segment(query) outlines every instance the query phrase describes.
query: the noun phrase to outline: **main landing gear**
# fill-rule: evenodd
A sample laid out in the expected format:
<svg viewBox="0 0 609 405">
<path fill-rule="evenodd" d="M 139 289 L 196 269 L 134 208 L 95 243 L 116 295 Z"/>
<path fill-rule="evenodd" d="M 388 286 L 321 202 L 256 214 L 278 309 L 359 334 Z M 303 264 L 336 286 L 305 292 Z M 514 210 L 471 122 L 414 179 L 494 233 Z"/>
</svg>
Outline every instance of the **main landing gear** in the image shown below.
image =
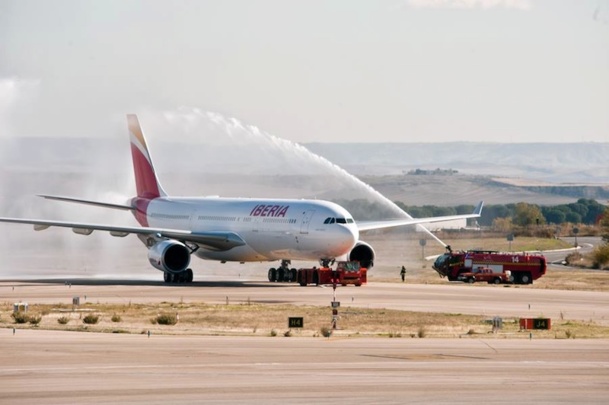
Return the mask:
<svg viewBox="0 0 609 405">
<path fill-rule="evenodd" d="M 164 283 L 191 283 L 193 280 L 193 270 L 189 268 L 184 271 L 179 273 L 164 272 Z"/>
<path fill-rule="evenodd" d="M 325 267 L 326 268 L 331 266 L 334 265 L 335 261 L 334 259 L 320 259 L 320 263 L 321 267 Z"/>
<path fill-rule="evenodd" d="M 288 260 L 282 260 L 280 267 L 276 268 L 270 268 L 268 272 L 268 280 L 271 282 L 295 282 L 297 277 L 297 270 L 294 268 L 288 268 L 292 261 Z"/>
</svg>

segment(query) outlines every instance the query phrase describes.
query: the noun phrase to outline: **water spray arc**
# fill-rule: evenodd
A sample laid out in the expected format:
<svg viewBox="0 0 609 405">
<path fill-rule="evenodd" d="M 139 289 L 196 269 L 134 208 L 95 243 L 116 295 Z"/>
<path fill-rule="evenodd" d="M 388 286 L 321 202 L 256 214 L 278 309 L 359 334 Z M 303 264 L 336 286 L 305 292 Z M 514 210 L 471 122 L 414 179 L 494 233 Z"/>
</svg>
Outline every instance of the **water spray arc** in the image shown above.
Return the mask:
<svg viewBox="0 0 609 405">
<path fill-rule="evenodd" d="M 373 200 L 380 203 L 397 217 L 412 219 L 410 215 L 393 202 L 371 186 L 325 158 L 312 152 L 302 145 L 270 134 L 254 126 L 246 125 L 234 118 L 227 118 L 217 113 L 203 111 L 195 108 L 182 108 L 174 112 L 165 112 L 163 115 L 170 124 L 180 126 L 185 133 L 203 133 L 213 125 L 227 137 L 229 142 L 244 142 L 255 145 L 262 155 L 270 157 L 269 161 L 274 162 L 277 166 L 274 170 L 284 173 L 305 168 L 310 172 L 317 173 L 331 173 L 338 178 L 343 180 L 368 196 Z M 416 225 L 418 230 L 426 233 L 440 244 L 446 246 L 444 242 L 422 225 Z M 283 155 L 284 159 L 275 158 Z M 218 142 L 217 137 L 213 141 Z"/>
</svg>

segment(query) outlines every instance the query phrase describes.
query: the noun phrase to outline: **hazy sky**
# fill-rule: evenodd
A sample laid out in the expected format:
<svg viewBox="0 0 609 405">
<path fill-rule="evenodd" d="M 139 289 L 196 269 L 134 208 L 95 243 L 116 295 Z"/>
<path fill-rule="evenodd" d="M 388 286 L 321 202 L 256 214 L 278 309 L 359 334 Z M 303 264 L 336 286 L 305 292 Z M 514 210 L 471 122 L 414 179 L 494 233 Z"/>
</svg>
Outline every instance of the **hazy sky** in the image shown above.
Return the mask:
<svg viewBox="0 0 609 405">
<path fill-rule="evenodd" d="M 123 113 L 143 111 L 174 111 L 183 105 L 234 117 L 274 135 L 298 142 L 431 142 L 456 141 L 541 142 L 609 142 L 609 0 L 512 0 L 262 1 L 54 0 L 0 0 L 0 133 L 16 135 L 102 135 Z"/>
</svg>

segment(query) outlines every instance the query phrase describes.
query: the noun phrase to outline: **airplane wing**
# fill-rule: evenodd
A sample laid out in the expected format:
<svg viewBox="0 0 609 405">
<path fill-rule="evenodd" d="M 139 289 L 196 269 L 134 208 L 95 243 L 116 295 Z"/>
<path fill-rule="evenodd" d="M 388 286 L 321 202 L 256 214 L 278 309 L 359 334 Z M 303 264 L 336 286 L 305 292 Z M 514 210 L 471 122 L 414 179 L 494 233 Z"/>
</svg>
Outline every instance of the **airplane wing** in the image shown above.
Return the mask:
<svg viewBox="0 0 609 405">
<path fill-rule="evenodd" d="M 75 233 L 85 235 L 90 235 L 94 230 L 105 231 L 109 232 L 112 236 L 123 237 L 130 234 L 155 236 L 161 238 L 175 239 L 179 241 L 193 243 L 206 248 L 219 251 L 223 251 L 246 244 L 238 234 L 231 232 L 194 232 L 182 230 L 141 227 L 128 227 L 74 222 L 31 219 L 11 218 L 0 217 L 0 222 L 26 224 L 34 225 L 34 229 L 38 231 L 53 227 L 71 228 Z"/>
<path fill-rule="evenodd" d="M 357 224 L 359 231 L 364 231 L 389 228 L 401 226 L 422 224 L 440 222 L 471 218 L 475 218 L 480 217 L 483 206 L 483 201 L 481 201 L 474 210 L 472 214 L 455 215 L 435 217 L 419 218 L 407 218 L 394 220 L 380 221 L 358 221 Z"/>
</svg>

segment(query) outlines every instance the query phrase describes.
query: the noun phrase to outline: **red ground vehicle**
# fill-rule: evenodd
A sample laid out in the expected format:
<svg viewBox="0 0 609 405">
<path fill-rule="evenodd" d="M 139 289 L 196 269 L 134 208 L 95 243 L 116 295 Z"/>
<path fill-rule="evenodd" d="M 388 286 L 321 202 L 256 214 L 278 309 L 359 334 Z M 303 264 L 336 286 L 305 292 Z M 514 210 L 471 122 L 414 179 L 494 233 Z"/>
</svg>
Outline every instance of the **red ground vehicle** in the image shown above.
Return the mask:
<svg viewBox="0 0 609 405">
<path fill-rule="evenodd" d="M 367 269 L 361 267 L 358 261 L 338 261 L 335 269 L 327 267 L 302 268 L 297 270 L 297 277 L 296 281 L 302 286 L 310 284 L 320 285 L 321 284 L 333 284 L 335 278 L 336 283 L 345 286 L 349 284 L 360 286 L 367 282 Z"/>
<path fill-rule="evenodd" d="M 512 274 L 510 281 L 517 284 L 530 284 L 545 274 L 547 267 L 546 260 L 543 255 L 538 255 L 522 253 L 515 253 L 491 251 L 471 250 L 454 252 L 450 251 L 438 257 L 432 267 L 443 277 L 447 277 L 449 281 L 457 281 L 460 274 L 470 272 L 474 269 L 480 267 L 489 268 L 496 273 L 502 273 L 508 271 Z"/>
<path fill-rule="evenodd" d="M 484 282 L 498 284 L 511 282 L 511 272 L 508 270 L 504 272 L 494 272 L 491 268 L 478 267 L 469 272 L 462 273 L 458 276 L 458 280 L 461 281 L 470 283 L 479 282 Z"/>
</svg>

